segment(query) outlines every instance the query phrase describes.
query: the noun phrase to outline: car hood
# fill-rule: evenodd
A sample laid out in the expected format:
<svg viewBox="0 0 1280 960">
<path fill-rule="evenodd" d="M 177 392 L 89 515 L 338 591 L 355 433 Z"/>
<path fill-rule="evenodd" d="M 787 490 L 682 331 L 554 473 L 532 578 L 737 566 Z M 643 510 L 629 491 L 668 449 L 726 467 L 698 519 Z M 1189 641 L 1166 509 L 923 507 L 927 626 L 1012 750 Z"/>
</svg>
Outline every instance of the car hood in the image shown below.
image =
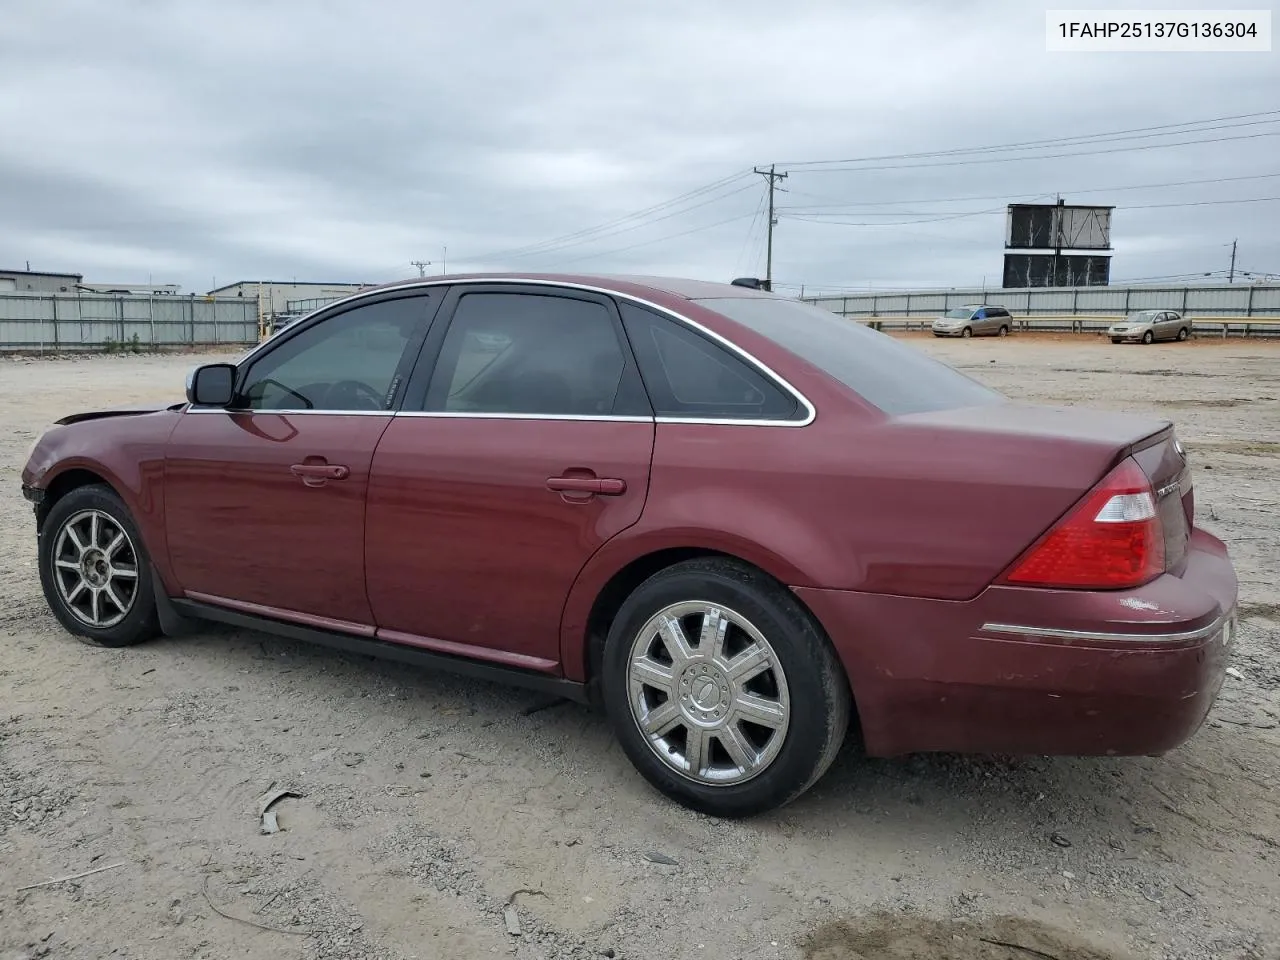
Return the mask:
<svg viewBox="0 0 1280 960">
<path fill-rule="evenodd" d="M 166 405 L 152 405 L 132 407 L 116 407 L 103 410 L 82 412 L 65 416 L 55 421 L 59 425 L 67 425 L 86 421 L 116 417 L 130 416 L 177 410 L 185 406 L 185 401 Z"/>
</svg>

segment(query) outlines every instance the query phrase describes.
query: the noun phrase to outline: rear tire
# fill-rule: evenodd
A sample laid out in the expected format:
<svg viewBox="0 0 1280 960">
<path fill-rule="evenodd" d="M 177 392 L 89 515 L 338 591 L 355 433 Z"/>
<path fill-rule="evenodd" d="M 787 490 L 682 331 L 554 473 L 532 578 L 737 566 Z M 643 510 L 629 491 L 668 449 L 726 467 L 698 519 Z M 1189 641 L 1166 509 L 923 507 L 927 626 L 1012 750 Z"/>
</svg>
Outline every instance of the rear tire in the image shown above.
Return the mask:
<svg viewBox="0 0 1280 960">
<path fill-rule="evenodd" d="M 1008 325 L 1002 325 L 999 329 L 997 336 L 1001 337 L 1006 337 L 1010 331 Z"/>
<path fill-rule="evenodd" d="M 54 615 L 69 632 L 92 644 L 108 647 L 129 646 L 152 638 L 160 633 L 149 558 L 138 529 L 123 502 L 113 490 L 100 484 L 73 489 L 53 505 L 43 523 L 39 539 L 39 572 L 43 592 Z"/>
<path fill-rule="evenodd" d="M 1152 331 L 1148 330 L 1143 335 L 1141 339 L 1144 345 L 1151 345 L 1154 341 L 1154 336 Z"/>
<path fill-rule="evenodd" d="M 623 604 L 609 631 L 600 668 L 604 705 L 624 752 L 650 785 L 684 806 L 713 816 L 746 817 L 780 807 L 807 791 L 830 766 L 844 740 L 850 718 L 851 698 L 846 678 L 830 644 L 816 623 L 785 588 L 752 567 L 728 559 L 697 559 L 672 566 L 641 584 Z"/>
<path fill-rule="evenodd" d="M 972 338 L 972 329 L 968 327 L 964 327 L 961 333 L 962 338 Z"/>
<path fill-rule="evenodd" d="M 1189 336 L 1189 331 L 1185 326 L 1179 329 L 1177 337 L 1178 342 L 1183 342 L 1187 340 Z"/>
</svg>

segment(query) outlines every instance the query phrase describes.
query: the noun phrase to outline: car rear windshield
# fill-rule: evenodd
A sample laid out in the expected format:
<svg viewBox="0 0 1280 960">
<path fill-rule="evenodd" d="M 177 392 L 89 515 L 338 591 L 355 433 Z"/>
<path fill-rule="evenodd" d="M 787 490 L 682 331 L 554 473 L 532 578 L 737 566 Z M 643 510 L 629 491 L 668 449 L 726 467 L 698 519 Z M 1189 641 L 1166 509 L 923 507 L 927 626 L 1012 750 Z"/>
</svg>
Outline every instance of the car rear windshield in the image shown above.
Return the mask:
<svg viewBox="0 0 1280 960">
<path fill-rule="evenodd" d="M 786 298 L 745 297 L 702 299 L 695 301 L 770 339 L 852 389 L 858 395 L 891 416 L 999 403 L 1006 398 L 919 350 L 889 336 L 815 306 Z"/>
</svg>

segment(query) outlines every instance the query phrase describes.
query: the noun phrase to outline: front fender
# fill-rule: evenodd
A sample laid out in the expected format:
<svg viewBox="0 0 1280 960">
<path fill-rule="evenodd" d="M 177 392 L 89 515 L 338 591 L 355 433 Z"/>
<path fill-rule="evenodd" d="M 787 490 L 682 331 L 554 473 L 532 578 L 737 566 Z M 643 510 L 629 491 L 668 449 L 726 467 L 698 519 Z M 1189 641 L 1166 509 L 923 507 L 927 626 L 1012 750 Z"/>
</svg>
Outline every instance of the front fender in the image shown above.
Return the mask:
<svg viewBox="0 0 1280 960">
<path fill-rule="evenodd" d="M 171 571 L 165 533 L 163 488 L 164 454 L 167 441 L 181 414 L 175 411 L 168 410 L 141 415 L 80 422 L 52 427 L 37 442 L 22 472 L 22 485 L 49 492 L 58 490 L 60 480 L 79 470 L 98 476 L 120 496 L 137 525 L 151 559 L 169 590 L 176 587 Z"/>
</svg>

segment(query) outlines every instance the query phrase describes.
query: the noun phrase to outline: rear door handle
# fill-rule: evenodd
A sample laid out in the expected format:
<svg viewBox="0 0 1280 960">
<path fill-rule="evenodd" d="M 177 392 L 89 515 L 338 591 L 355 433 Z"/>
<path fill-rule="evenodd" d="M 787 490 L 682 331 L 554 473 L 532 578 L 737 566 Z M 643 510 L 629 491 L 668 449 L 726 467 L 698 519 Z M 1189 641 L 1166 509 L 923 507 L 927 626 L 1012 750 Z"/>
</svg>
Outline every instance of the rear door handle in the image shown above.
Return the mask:
<svg viewBox="0 0 1280 960">
<path fill-rule="evenodd" d="M 567 476 L 547 478 L 546 485 L 551 491 L 617 496 L 626 492 L 626 483 L 623 479 Z"/>
<path fill-rule="evenodd" d="M 328 480 L 343 480 L 349 477 L 350 471 L 347 466 L 334 464 L 320 463 L 303 463 L 291 465 L 290 469 L 292 474 L 302 479 L 307 486 L 320 486 Z"/>
</svg>

